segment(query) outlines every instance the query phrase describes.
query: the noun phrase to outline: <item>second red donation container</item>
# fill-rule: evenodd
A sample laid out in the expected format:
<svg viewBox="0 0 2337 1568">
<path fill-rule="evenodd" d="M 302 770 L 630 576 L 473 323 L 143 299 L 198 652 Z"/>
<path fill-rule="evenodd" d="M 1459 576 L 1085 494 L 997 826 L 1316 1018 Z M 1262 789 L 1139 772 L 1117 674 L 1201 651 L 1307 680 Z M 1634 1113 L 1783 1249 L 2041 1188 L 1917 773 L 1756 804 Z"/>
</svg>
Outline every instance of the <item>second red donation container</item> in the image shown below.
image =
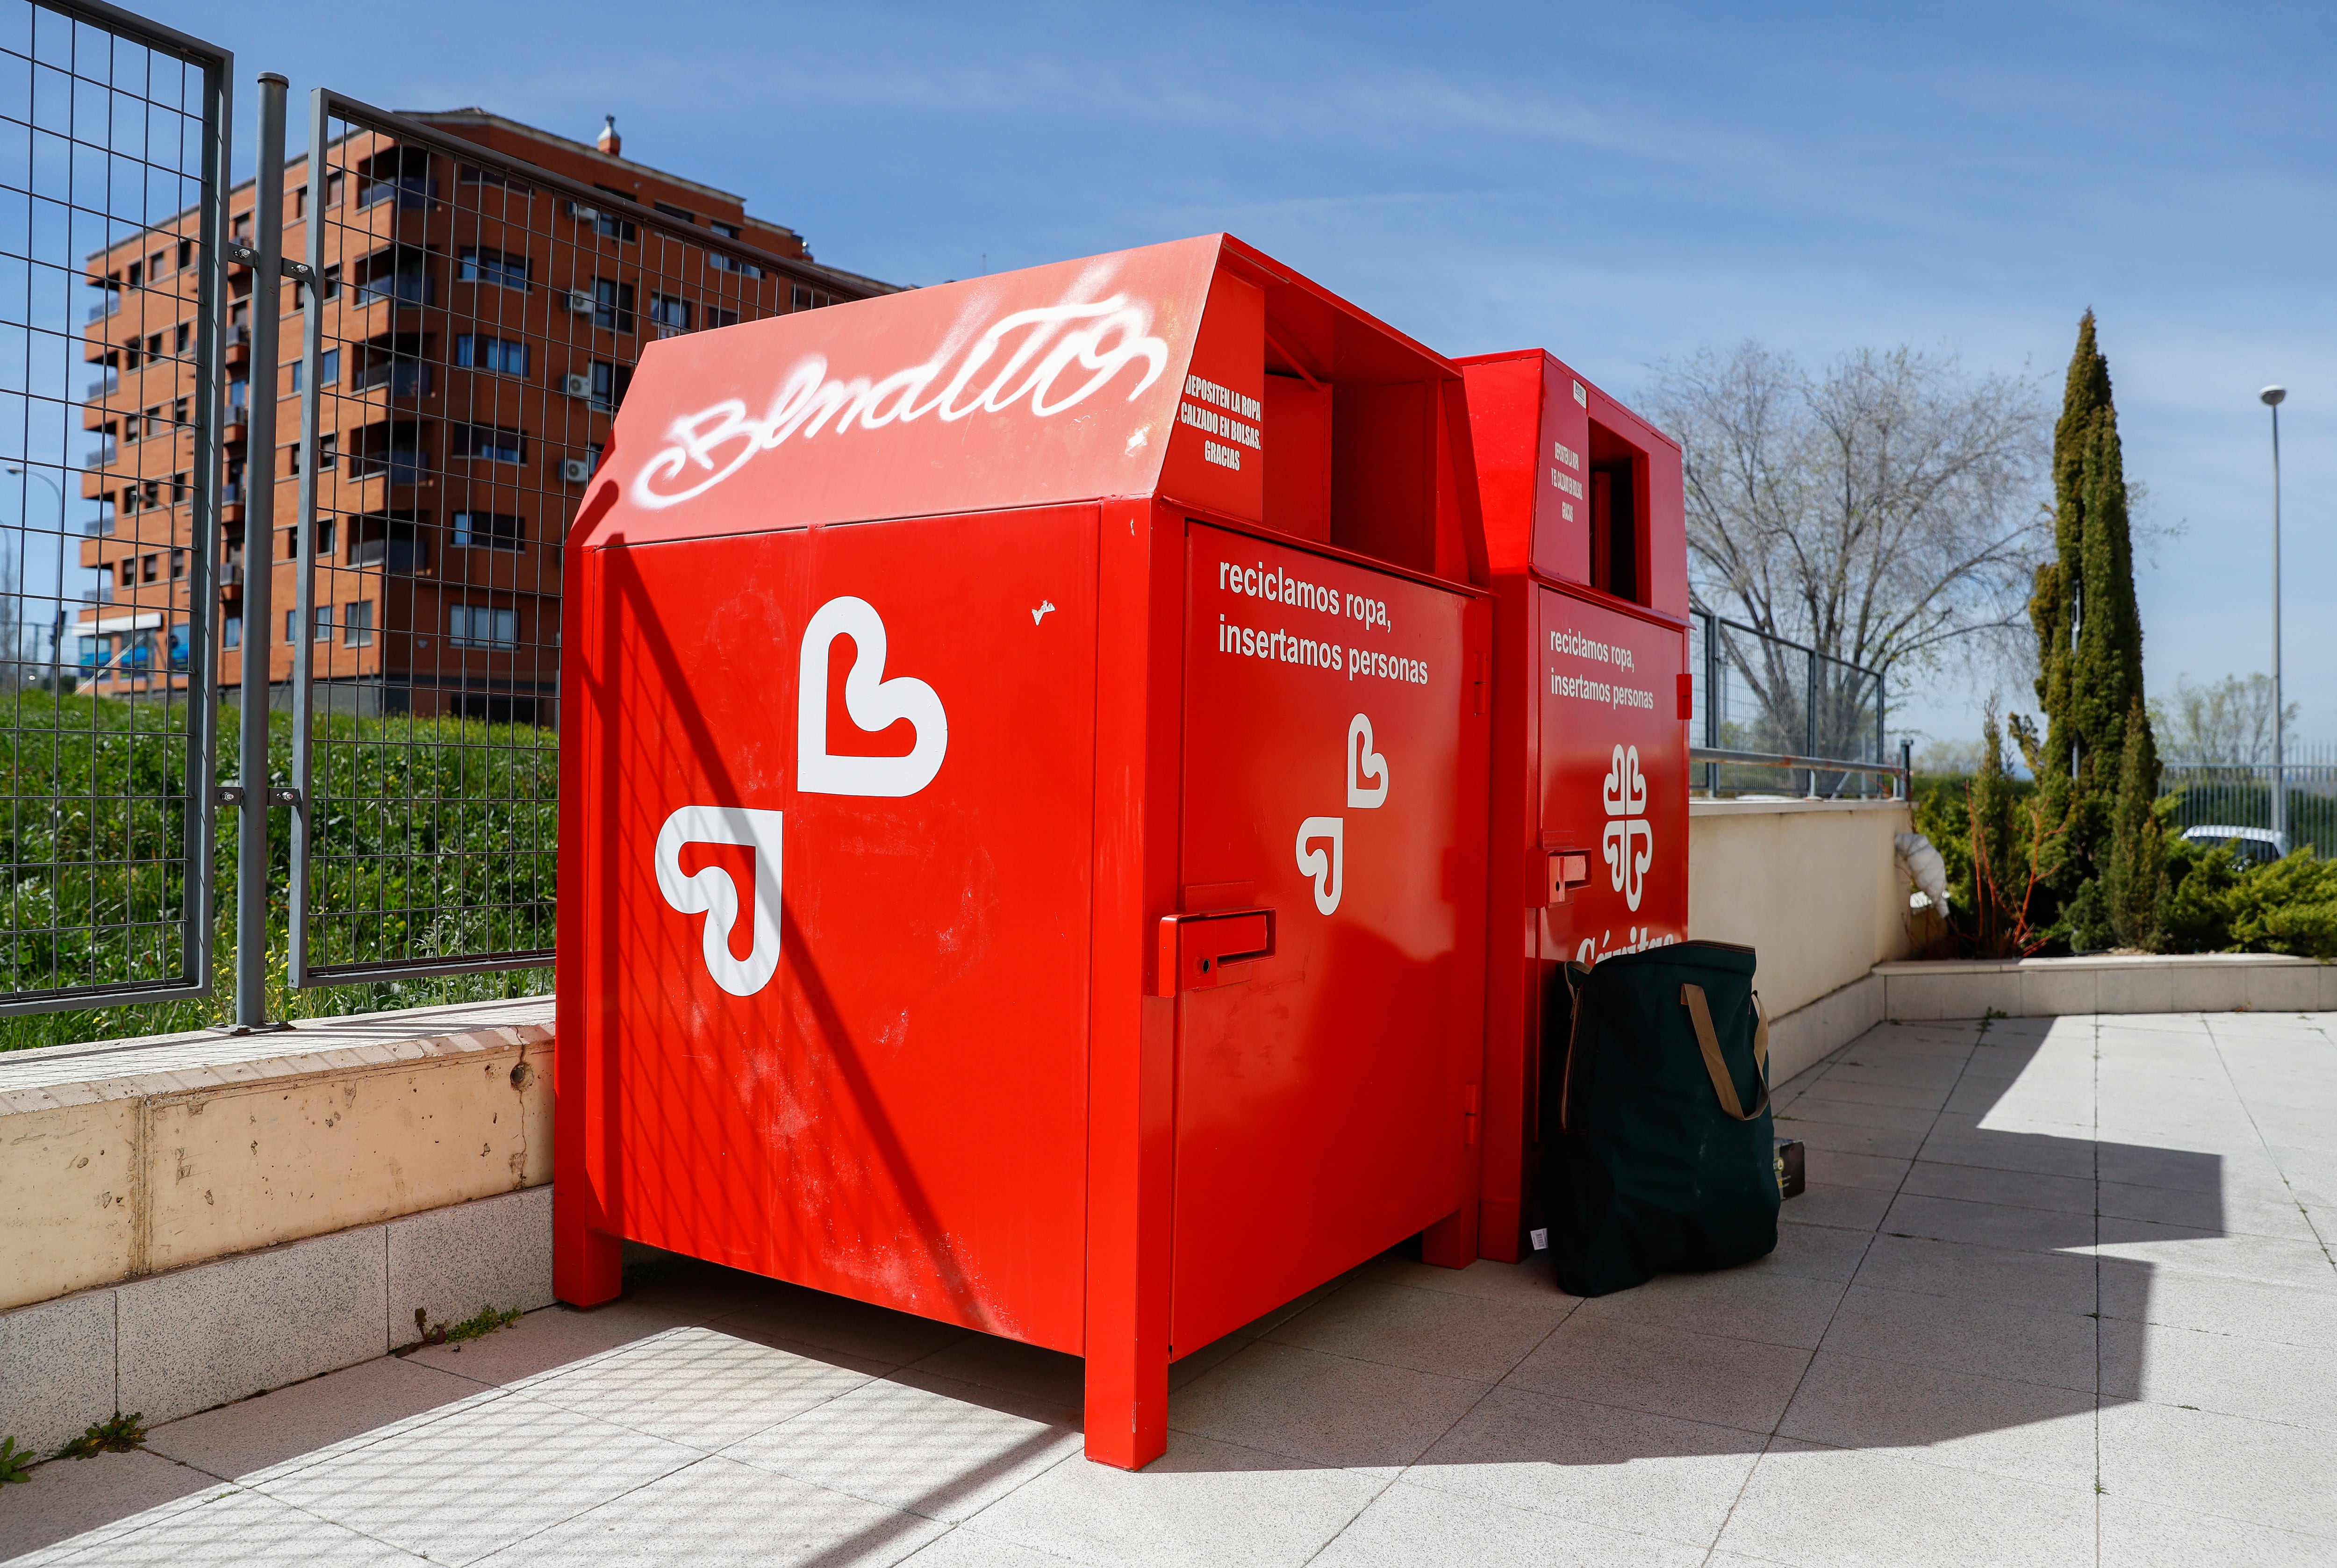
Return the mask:
<svg viewBox="0 0 2337 1568">
<path fill-rule="evenodd" d="M 1485 1123 L 1478 1243 L 1483 1257 L 1517 1260 L 1535 1224 L 1540 1048 L 1556 968 L 1687 937 L 1690 702 L 1686 545 L 1680 450 L 1675 443 L 1543 350 L 1531 350 L 1463 360 L 1496 612 L 1490 844 Z"/>
<path fill-rule="evenodd" d="M 617 1294 L 623 1238 L 1087 1357 L 1088 1452 L 1131 1466 L 1163 1451 L 1168 1364 L 1415 1231 L 1452 1261 L 1474 1251 L 1481 1066 L 1490 600 L 1468 585 L 1476 485 L 1458 368 L 1221 235 L 900 294 L 666 341 L 645 354 L 570 540 L 564 652 L 556 1279 L 562 1299 L 588 1306 Z"/>
</svg>

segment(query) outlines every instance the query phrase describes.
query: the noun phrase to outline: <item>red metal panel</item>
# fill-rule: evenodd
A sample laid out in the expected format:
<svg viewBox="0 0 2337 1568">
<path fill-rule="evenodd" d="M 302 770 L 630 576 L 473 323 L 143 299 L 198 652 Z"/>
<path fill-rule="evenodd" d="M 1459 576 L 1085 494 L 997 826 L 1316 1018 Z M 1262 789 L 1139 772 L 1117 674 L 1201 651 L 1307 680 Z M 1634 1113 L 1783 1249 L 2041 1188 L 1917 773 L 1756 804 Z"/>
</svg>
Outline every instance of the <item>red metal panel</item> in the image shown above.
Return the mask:
<svg viewBox="0 0 2337 1568">
<path fill-rule="evenodd" d="M 1455 1210 L 1463 1197 L 1465 1086 L 1474 1083 L 1480 1047 L 1465 1002 L 1475 990 L 1478 880 L 1452 864 L 1481 854 L 1474 804 L 1463 802 L 1463 713 L 1474 696 L 1467 596 L 1212 527 L 1194 525 L 1191 535 L 1182 877 L 1189 903 L 1263 906 L 1275 911 L 1276 952 L 1246 965 L 1246 980 L 1179 996 L 1172 1343 L 1192 1350 Z"/>
<path fill-rule="evenodd" d="M 1678 717 L 1677 679 L 1686 667 L 1686 635 L 1678 626 L 1624 612 L 1602 598 L 1545 587 L 1536 590 L 1541 740 L 1540 848 L 1587 855 L 1591 878 L 1562 905 L 1544 909 L 1545 956 L 1553 962 L 1584 961 L 1685 939 L 1687 910 L 1687 725 Z"/>
<path fill-rule="evenodd" d="M 1151 493 L 1157 481 L 1223 237 L 1210 236 L 806 311 L 649 344 L 629 388 L 605 467 L 627 502 L 586 544 L 620 532 L 631 542 Z"/>
<path fill-rule="evenodd" d="M 621 1037 L 603 1111 L 622 1161 L 603 1172 L 600 1206 L 613 1230 L 662 1247 L 1066 1350 L 1081 1345 L 1088 890 L 1090 882 L 1095 510 L 1076 507 L 1014 518 L 1014 550 L 983 550 L 963 519 L 940 519 L 598 552 L 616 636 L 593 651 L 588 678 L 616 691 L 617 726 L 585 844 L 598 891 L 582 984 L 609 1004 L 582 1026 Z"/>
</svg>

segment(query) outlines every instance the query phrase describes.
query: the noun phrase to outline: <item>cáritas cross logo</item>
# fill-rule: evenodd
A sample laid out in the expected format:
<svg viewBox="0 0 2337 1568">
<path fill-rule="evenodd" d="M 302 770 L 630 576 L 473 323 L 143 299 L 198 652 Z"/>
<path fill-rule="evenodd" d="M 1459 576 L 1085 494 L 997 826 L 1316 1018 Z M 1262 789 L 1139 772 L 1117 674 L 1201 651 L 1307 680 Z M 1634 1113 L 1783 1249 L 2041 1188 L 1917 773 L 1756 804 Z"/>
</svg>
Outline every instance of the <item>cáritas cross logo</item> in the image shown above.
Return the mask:
<svg viewBox="0 0 2337 1568">
<path fill-rule="evenodd" d="M 1647 817 L 1648 784 L 1641 769 L 1637 747 L 1618 745 L 1613 750 L 1610 769 L 1604 781 L 1603 802 L 1608 818 L 1602 835 L 1602 857 L 1609 869 L 1611 888 L 1625 895 L 1628 909 L 1638 910 L 1644 894 L 1644 877 L 1652 860 L 1652 828 Z"/>
<path fill-rule="evenodd" d="M 669 445 L 655 453 L 634 476 L 629 495 L 635 505 L 654 511 L 686 502 L 718 486 L 758 455 L 789 441 L 914 422 L 931 415 L 944 424 L 1009 410 L 1027 400 L 1030 416 L 1043 419 L 1075 407 L 1138 368 L 1126 395 L 1132 401 L 1165 372 L 1169 345 L 1152 332 L 1153 306 L 1118 292 L 1107 299 L 1016 310 L 986 326 L 963 319 L 927 360 L 879 377 L 832 374 L 825 355 L 808 354 L 787 373 L 766 411 L 755 416 L 743 399 L 727 399 L 676 419 L 668 429 Z"/>
</svg>

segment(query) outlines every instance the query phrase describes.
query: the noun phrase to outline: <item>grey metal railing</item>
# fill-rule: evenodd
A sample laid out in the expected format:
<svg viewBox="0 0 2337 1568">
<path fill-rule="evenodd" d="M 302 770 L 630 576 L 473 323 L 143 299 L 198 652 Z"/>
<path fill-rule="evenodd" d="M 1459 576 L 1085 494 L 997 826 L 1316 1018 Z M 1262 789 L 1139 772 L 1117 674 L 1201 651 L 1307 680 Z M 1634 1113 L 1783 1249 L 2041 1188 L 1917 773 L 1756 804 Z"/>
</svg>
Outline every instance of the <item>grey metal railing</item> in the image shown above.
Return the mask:
<svg viewBox="0 0 2337 1568">
<path fill-rule="evenodd" d="M 1832 797 L 1906 792 L 1906 763 L 1885 754 L 1887 697 L 1882 673 L 1706 612 L 1695 611 L 1690 621 L 1690 652 L 1695 692 L 1690 760 L 1704 764 L 1702 783 L 1706 794 L 1770 792 L 1797 785 L 1804 795 Z"/>
<path fill-rule="evenodd" d="M 2283 747 L 2283 761 L 2277 769 L 2267 760 L 2204 759 L 2179 755 L 2162 760 L 2160 791 L 2176 798 L 2176 825 L 2180 828 L 2223 826 L 2271 829 L 2275 776 L 2284 795 L 2286 831 L 2290 848 L 2309 848 L 2324 858 L 2337 854 L 2337 745 L 2290 742 Z"/>
<path fill-rule="evenodd" d="M 288 218 L 288 241 L 319 279 L 353 281 L 304 291 L 298 508 L 279 504 L 279 518 L 297 517 L 294 783 L 301 805 L 292 850 L 291 982 L 302 985 L 543 965 L 551 962 L 553 935 L 562 548 L 643 342 L 687 328 L 757 319 L 795 309 L 795 291 L 826 274 L 435 127 L 320 88 L 311 98 L 309 122 L 305 217 Z"/>
<path fill-rule="evenodd" d="M 210 561 L 216 546 L 223 261 L 219 246 L 229 149 L 230 53 L 96 0 L 0 0 L 0 113 L 15 150 L 0 176 L 0 248 L 14 264 L 0 313 L 0 760 L 6 771 L 0 901 L 8 956 L 0 1014 L 202 996 L 211 990 Z"/>
</svg>

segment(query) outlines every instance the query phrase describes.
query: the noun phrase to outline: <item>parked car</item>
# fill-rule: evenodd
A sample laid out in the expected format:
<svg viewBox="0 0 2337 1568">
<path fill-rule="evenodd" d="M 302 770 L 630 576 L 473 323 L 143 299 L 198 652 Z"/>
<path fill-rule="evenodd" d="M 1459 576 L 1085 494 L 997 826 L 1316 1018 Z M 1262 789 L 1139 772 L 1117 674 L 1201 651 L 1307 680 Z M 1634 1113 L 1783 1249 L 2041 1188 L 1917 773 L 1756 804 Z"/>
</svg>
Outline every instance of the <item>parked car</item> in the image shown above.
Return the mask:
<svg viewBox="0 0 2337 1568">
<path fill-rule="evenodd" d="M 2221 825 L 2200 825 L 2185 829 L 2181 836 L 2185 841 L 2211 848 L 2233 847 L 2243 860 L 2251 864 L 2267 864 L 2285 858 L 2291 848 L 2286 835 L 2264 828 Z"/>
</svg>

